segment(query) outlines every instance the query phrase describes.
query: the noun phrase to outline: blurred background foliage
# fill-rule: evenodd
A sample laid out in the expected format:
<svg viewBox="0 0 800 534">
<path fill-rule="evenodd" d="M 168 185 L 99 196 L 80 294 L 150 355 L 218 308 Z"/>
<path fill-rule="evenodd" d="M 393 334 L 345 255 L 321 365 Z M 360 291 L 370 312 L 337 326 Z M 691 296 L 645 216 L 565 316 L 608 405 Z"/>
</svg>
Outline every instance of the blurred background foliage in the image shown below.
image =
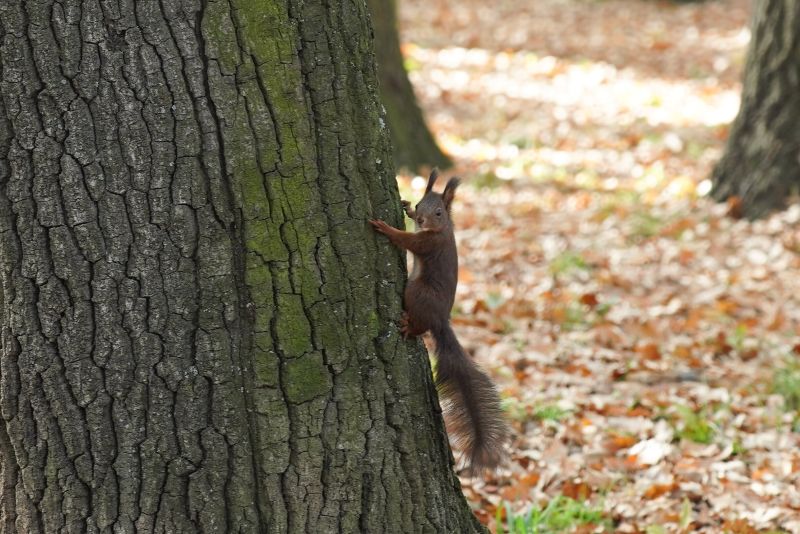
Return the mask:
<svg viewBox="0 0 800 534">
<path fill-rule="evenodd" d="M 403 65 L 432 138 L 454 165 L 449 172 L 466 178 L 454 208 L 461 261 L 459 291 L 452 319 L 465 346 L 500 383 L 508 416 L 516 431 L 508 466 L 484 479 L 461 479 L 479 518 L 496 532 L 800 532 L 800 428 L 798 362 L 800 347 L 800 206 L 796 201 L 800 147 L 800 3 L 788 1 L 710 0 L 703 2 L 668 2 L 652 0 L 398 0 L 398 5 L 372 2 L 372 9 L 396 9 Z M 404 198 L 419 199 L 428 167 L 446 165 L 434 153 L 410 158 L 403 154 L 414 142 L 397 151 L 398 179 Z M 428 135 L 417 121 L 412 137 L 428 151 Z M 413 114 L 392 114 L 386 103 L 390 128 Z M 379 49 L 387 36 L 375 35 Z"/>
</svg>

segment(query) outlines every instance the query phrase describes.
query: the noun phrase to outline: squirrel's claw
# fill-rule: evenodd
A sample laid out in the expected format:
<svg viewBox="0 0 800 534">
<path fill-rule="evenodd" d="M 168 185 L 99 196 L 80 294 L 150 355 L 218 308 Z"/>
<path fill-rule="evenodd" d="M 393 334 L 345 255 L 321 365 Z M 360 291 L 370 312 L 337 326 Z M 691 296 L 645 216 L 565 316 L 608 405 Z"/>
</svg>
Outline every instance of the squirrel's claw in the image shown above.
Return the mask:
<svg viewBox="0 0 800 534">
<path fill-rule="evenodd" d="M 391 227 L 385 222 L 379 219 L 371 219 L 367 221 L 374 227 L 374 229 L 379 232 L 386 234 Z"/>
<path fill-rule="evenodd" d="M 399 330 L 404 339 L 407 340 L 411 337 L 417 337 L 411 332 L 410 319 L 408 313 L 404 311 L 400 319 L 398 320 Z"/>
<path fill-rule="evenodd" d="M 400 333 L 405 341 L 409 340 L 410 335 L 409 328 L 407 325 L 402 325 L 399 330 Z"/>
<path fill-rule="evenodd" d="M 414 219 L 415 217 L 415 212 L 412 208 L 410 202 L 406 200 L 401 200 L 401 205 L 404 211 L 408 217 Z"/>
</svg>

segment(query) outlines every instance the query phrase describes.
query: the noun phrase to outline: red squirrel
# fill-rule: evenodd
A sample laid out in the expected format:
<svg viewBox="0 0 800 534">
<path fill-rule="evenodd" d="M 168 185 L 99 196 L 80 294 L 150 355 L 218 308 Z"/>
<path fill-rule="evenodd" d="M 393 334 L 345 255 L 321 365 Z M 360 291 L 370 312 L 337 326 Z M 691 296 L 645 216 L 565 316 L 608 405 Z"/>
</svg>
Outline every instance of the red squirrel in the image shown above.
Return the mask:
<svg viewBox="0 0 800 534">
<path fill-rule="evenodd" d="M 405 232 L 392 227 L 382 220 L 369 220 L 376 231 L 386 235 L 395 246 L 413 253 L 414 263 L 404 294 L 404 312 L 399 324 L 401 334 L 406 338 L 420 335 L 430 330 L 436 345 L 436 385 L 443 402 L 449 429 L 454 433 L 456 443 L 465 451 L 466 466 L 470 472 L 497 466 L 502 458 L 507 429 L 503 419 L 499 396 L 491 379 L 477 366 L 460 345 L 449 322 L 457 285 L 458 259 L 451 209 L 456 189 L 461 180 L 452 177 L 441 194 L 432 190 L 439 173 L 435 169 L 430 175 L 423 198 L 413 210 L 408 200 L 402 202 L 405 213 L 415 221 L 416 232 Z"/>
</svg>

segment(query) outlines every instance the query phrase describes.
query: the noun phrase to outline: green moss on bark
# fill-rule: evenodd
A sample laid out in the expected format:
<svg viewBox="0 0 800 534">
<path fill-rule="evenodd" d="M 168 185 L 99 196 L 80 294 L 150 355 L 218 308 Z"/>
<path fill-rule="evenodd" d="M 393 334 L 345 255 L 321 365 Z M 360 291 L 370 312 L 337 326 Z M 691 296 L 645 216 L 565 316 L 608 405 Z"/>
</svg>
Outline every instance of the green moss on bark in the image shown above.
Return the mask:
<svg viewBox="0 0 800 534">
<path fill-rule="evenodd" d="M 285 391 L 288 402 L 301 403 L 325 395 L 331 390 L 332 382 L 330 373 L 323 361 L 322 355 L 318 353 L 310 353 L 295 359 L 286 361 L 284 368 Z"/>
</svg>

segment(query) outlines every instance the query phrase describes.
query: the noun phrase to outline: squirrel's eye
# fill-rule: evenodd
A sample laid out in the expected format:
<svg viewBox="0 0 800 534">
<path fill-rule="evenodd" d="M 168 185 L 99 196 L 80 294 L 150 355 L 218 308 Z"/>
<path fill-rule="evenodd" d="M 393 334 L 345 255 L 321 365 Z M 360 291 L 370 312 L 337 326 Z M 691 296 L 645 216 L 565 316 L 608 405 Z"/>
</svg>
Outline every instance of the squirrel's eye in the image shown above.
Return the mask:
<svg viewBox="0 0 800 534">
<path fill-rule="evenodd" d="M 437 217 L 442 215 L 442 211 L 441 209 L 437 209 L 436 211 L 436 215 Z"/>
</svg>

